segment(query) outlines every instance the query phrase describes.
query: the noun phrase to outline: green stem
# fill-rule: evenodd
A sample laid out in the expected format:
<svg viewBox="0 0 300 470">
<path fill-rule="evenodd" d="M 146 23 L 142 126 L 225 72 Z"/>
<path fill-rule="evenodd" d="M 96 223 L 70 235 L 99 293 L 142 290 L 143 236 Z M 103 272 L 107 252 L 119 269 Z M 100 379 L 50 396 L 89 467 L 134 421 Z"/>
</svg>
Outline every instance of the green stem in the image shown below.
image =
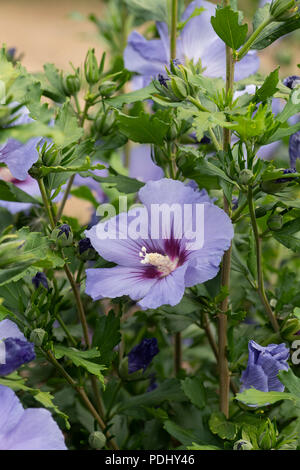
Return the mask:
<svg viewBox="0 0 300 470">
<path fill-rule="evenodd" d="M 77 347 L 77 343 L 73 336 L 72 336 L 64 322 L 59 313 L 56 313 L 55 315 L 57 320 L 62 328 L 66 334 L 67 337 L 73 345 L 73 346 Z"/>
<path fill-rule="evenodd" d="M 178 5 L 178 0 L 172 0 L 171 9 L 171 25 L 170 46 L 170 54 L 171 60 L 172 60 L 176 59 L 176 55 L 177 37 L 177 25 Z"/>
<path fill-rule="evenodd" d="M 64 270 L 67 276 L 72 289 L 74 295 L 81 324 L 86 345 L 90 350 L 91 344 L 89 337 L 88 327 L 87 323 L 84 309 L 81 298 L 79 289 L 67 263 L 64 263 Z M 47 194 L 43 180 L 38 180 L 38 182 L 42 197 L 44 205 L 46 209 L 49 219 L 52 230 L 55 228 L 55 222 L 53 218 L 51 210 L 47 196 Z M 99 412 L 103 415 L 103 408 L 99 388 L 99 384 L 97 378 L 91 374 L 91 380 L 92 386 L 97 404 Z M 60 253 L 65 260 L 64 254 L 61 248 Z"/>
<path fill-rule="evenodd" d="M 247 54 L 255 40 L 263 30 L 266 27 L 272 22 L 274 21 L 272 17 L 273 16 L 270 16 L 263 22 L 257 28 L 248 39 L 244 45 L 240 50 L 237 55 L 237 59 L 235 60 L 240 60 Z"/>
<path fill-rule="evenodd" d="M 56 218 L 56 222 L 60 220 L 61 217 L 66 203 L 73 185 L 75 177 L 75 174 L 73 174 L 70 178 L 68 182 L 61 202 L 58 209 Z"/>
<path fill-rule="evenodd" d="M 80 396 L 90 412 L 98 423 L 102 431 L 105 433 L 108 440 L 108 446 L 109 444 L 113 450 L 119 450 L 119 449 L 116 443 L 112 438 L 110 433 L 106 430 L 106 426 L 100 415 L 99 415 L 89 399 L 83 387 L 79 386 L 61 365 L 56 359 L 52 352 L 49 350 L 44 352 L 48 359 L 52 364 L 61 374 L 72 387 Z"/>
<path fill-rule="evenodd" d="M 218 349 L 219 353 L 218 357 L 219 373 L 220 401 L 220 410 L 228 419 L 229 415 L 229 395 L 230 375 L 227 356 L 227 346 L 228 342 L 227 337 L 227 313 L 229 301 L 229 296 L 227 295 L 222 301 L 220 307 L 220 312 L 218 315 Z M 226 45 L 226 96 L 233 89 L 234 71 L 234 65 L 232 53 L 232 49 Z M 231 262 L 231 246 L 224 254 L 221 272 L 221 286 L 229 291 Z M 229 129 L 223 128 L 223 149 L 226 153 L 231 143 L 231 133 Z M 228 216 L 231 216 L 231 206 L 224 193 L 223 200 L 223 207 Z M 229 0 L 225 0 L 225 6 L 230 4 Z"/>
<path fill-rule="evenodd" d="M 200 101 L 189 95 L 186 99 L 198 108 L 200 111 L 205 112 L 211 112 L 201 104 Z"/>
<path fill-rule="evenodd" d="M 256 246 L 257 271 L 258 281 L 258 288 L 257 288 L 262 304 L 263 304 L 269 319 L 275 332 L 279 332 L 280 329 L 276 318 L 273 312 L 266 295 L 264 285 L 263 271 L 262 260 L 262 253 L 261 238 L 259 235 L 257 223 L 255 215 L 255 211 L 254 207 L 252 187 L 250 186 L 248 190 L 248 202 L 251 222 L 255 240 Z"/>
<path fill-rule="evenodd" d="M 44 183 L 42 179 L 38 179 L 37 181 L 38 183 L 42 198 L 44 206 L 46 210 L 48 217 L 52 230 L 55 228 L 55 223 L 51 209 L 48 198 L 46 189 Z"/>
<path fill-rule="evenodd" d="M 170 55 L 171 61 L 176 59 L 177 35 L 177 30 L 178 8 L 178 0 L 171 0 L 171 24 L 170 47 Z M 180 331 L 174 335 L 174 372 L 176 377 L 181 368 L 182 357 L 181 336 Z M 173 162 L 171 161 L 170 169 L 173 174 L 173 170 L 174 172 Z"/>
<path fill-rule="evenodd" d="M 203 313 L 202 316 L 203 321 L 203 325 L 202 326 L 206 334 L 207 338 L 215 357 L 217 362 L 218 362 L 219 355 L 218 346 L 215 340 L 212 330 L 211 330 L 208 317 L 206 313 Z M 238 389 L 233 381 L 230 378 L 230 386 L 233 393 L 236 394 L 238 393 Z"/>
</svg>

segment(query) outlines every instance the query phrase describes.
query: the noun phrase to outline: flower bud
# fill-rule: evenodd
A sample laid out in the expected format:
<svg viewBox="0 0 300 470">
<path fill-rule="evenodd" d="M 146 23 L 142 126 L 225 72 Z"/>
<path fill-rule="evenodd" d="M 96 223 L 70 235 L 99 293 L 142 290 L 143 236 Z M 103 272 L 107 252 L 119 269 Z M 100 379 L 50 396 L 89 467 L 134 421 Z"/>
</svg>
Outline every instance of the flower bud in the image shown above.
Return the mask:
<svg viewBox="0 0 300 470">
<path fill-rule="evenodd" d="M 95 54 L 95 50 L 93 49 L 89 49 L 89 50 L 86 57 L 84 66 L 85 74 L 86 79 L 89 84 L 92 85 L 98 82 L 100 78 L 100 73 L 97 60 Z"/>
<path fill-rule="evenodd" d="M 260 449 L 265 450 L 271 450 L 272 448 L 272 438 L 271 438 L 269 430 L 266 430 L 266 431 L 262 433 L 259 439 L 259 445 Z"/>
<path fill-rule="evenodd" d="M 72 74 L 74 75 L 69 75 L 62 77 L 62 87 L 64 92 L 66 96 L 71 96 L 75 95 L 79 92 L 81 85 L 80 79 L 78 75 L 76 74 Z"/>
<path fill-rule="evenodd" d="M 259 207 L 255 209 L 255 217 L 258 218 L 264 217 L 267 213 L 267 209 L 263 206 L 261 207 Z"/>
<path fill-rule="evenodd" d="M 91 433 L 89 437 L 89 443 L 90 447 L 94 449 L 99 450 L 103 448 L 106 442 L 106 438 L 104 434 L 103 433 L 99 431 L 94 431 L 96 432 Z"/>
<path fill-rule="evenodd" d="M 73 235 L 70 226 L 67 224 L 63 224 L 53 230 L 51 234 L 51 240 L 52 240 L 60 247 L 71 246 L 73 242 Z"/>
<path fill-rule="evenodd" d="M 281 334 L 283 338 L 289 341 L 293 341 L 295 339 L 295 335 L 297 334 L 300 329 L 300 321 L 296 318 L 289 318 L 285 323 L 283 327 L 282 326 Z"/>
<path fill-rule="evenodd" d="M 114 82 L 110 81 L 104 81 L 99 87 L 99 92 L 101 96 L 108 98 L 114 93 L 116 89 L 116 85 Z"/>
<path fill-rule="evenodd" d="M 267 223 L 268 228 L 273 231 L 277 231 L 281 229 L 283 225 L 283 217 L 279 214 L 273 214 L 268 218 Z"/>
<path fill-rule="evenodd" d="M 34 345 L 39 347 L 42 346 L 43 343 L 46 338 L 47 340 L 47 336 L 48 336 L 45 330 L 41 328 L 37 328 L 33 330 L 30 335 L 30 341 L 35 344 Z"/>
<path fill-rule="evenodd" d="M 291 18 L 296 15 L 297 11 L 298 11 L 298 7 L 295 0 L 273 0 L 270 7 L 270 13 L 273 18 L 277 21 L 283 21 Z"/>
<path fill-rule="evenodd" d="M 263 191 L 268 194 L 274 194 L 278 193 L 283 190 L 286 186 L 286 183 L 281 183 L 276 180 L 270 180 L 268 181 L 263 181 L 260 186 L 262 191 Z"/>
<path fill-rule="evenodd" d="M 292 90 L 298 86 L 300 85 L 300 76 L 292 75 L 294 76 L 289 76 L 284 79 L 283 82 L 284 85 Z"/>
<path fill-rule="evenodd" d="M 94 131 L 102 136 L 108 135 L 112 129 L 116 121 L 116 112 L 113 110 L 107 110 L 109 111 L 99 113 L 94 122 L 93 127 Z"/>
<path fill-rule="evenodd" d="M 35 288 L 38 289 L 41 284 L 45 289 L 49 290 L 49 287 L 46 275 L 42 272 L 39 272 L 32 278 L 32 282 Z"/>
<path fill-rule="evenodd" d="M 183 100 L 189 95 L 188 88 L 185 82 L 180 77 L 174 76 L 171 79 L 171 87 L 174 94 L 179 100 Z"/>
<path fill-rule="evenodd" d="M 242 439 L 240 440 L 239 440 L 234 443 L 233 450 L 251 450 L 253 449 L 253 445 L 249 441 Z"/>
<path fill-rule="evenodd" d="M 252 180 L 254 175 L 253 174 L 251 170 L 247 169 L 243 169 L 240 173 L 239 178 L 239 182 L 244 185 L 245 185 L 249 184 Z"/>
<path fill-rule="evenodd" d="M 91 260 L 95 260 L 97 256 L 97 254 L 91 243 L 89 238 L 85 238 L 81 240 L 80 240 L 78 244 L 78 248 L 79 258 L 84 261 Z"/>
</svg>

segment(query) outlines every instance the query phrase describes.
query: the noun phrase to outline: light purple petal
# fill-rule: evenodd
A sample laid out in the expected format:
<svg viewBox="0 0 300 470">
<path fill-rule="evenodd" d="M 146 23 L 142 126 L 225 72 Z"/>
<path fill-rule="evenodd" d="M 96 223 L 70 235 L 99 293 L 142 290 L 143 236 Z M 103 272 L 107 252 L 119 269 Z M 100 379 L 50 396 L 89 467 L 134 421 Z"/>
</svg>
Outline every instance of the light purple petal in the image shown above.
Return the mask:
<svg viewBox="0 0 300 470">
<path fill-rule="evenodd" d="M 117 266 L 112 268 L 92 269 L 87 269 L 86 272 L 87 276 L 86 283 L 86 293 L 96 300 L 106 297 L 111 298 L 119 297 L 125 295 L 129 295 L 134 300 L 138 300 L 142 298 L 152 289 L 156 282 L 157 279 L 145 278 L 144 274 L 144 270 L 140 264 L 140 268 L 136 268 L 121 266 Z"/>
<path fill-rule="evenodd" d="M 138 302 L 140 306 L 144 309 L 148 309 L 149 308 L 153 309 L 157 308 L 162 305 L 169 305 L 174 306 L 178 304 L 181 300 L 184 294 L 185 288 L 185 281 L 184 283 L 185 274 L 187 267 L 187 263 L 178 268 L 169 275 L 157 280 L 148 292 L 148 293 L 142 300 Z"/>
<path fill-rule="evenodd" d="M 21 403 L 13 391 L 7 387 L 0 386 L 0 450 L 66 450 L 63 434 L 54 420 L 50 412 L 44 409 L 30 409 L 23 410 Z"/>
<path fill-rule="evenodd" d="M 181 204 L 203 203 L 203 197 L 199 191 L 195 191 L 191 186 L 184 185 L 181 181 L 164 178 L 158 181 L 150 181 L 139 190 L 139 200 L 147 207 L 151 207 L 151 204 L 168 204 L 170 205 L 174 203 Z"/>
<path fill-rule="evenodd" d="M 8 319 L 5 319 L 0 322 L 0 340 L 2 340 L 6 338 L 18 338 L 23 340 L 26 341 L 26 339 L 22 332 L 20 331 L 18 327 L 15 323 Z"/>
<path fill-rule="evenodd" d="M 135 31 L 130 34 L 128 38 L 128 43 L 124 53 L 124 65 L 129 70 L 150 77 L 155 77 L 160 73 L 164 73 L 164 67 L 169 63 L 169 58 L 166 54 L 163 42 L 160 40 L 146 40 L 142 35 Z"/>
<path fill-rule="evenodd" d="M 135 146 L 131 149 L 130 160 L 130 164 L 129 173 L 130 177 L 138 179 L 139 181 L 146 182 L 152 180 L 156 180 L 161 179 L 164 175 L 163 171 L 160 167 L 155 164 L 151 158 L 151 147 L 146 145 L 138 145 L 140 146 Z"/>
<path fill-rule="evenodd" d="M 39 156 L 36 147 L 41 139 L 39 138 L 31 138 L 28 142 L 24 144 L 20 143 L 13 139 L 9 139 L 0 149 L 0 162 L 5 163 L 12 174 L 16 179 L 21 180 L 25 180 L 28 176 L 28 171 L 37 160 L 38 160 Z"/>
</svg>

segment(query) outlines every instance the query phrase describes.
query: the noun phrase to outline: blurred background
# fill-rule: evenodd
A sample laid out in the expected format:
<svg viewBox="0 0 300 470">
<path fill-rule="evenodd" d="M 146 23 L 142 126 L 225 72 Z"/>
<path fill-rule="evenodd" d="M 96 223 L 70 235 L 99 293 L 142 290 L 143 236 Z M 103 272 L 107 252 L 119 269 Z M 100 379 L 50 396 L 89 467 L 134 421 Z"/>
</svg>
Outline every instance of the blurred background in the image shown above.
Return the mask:
<svg viewBox="0 0 300 470">
<path fill-rule="evenodd" d="M 0 29 L 0 35 L 1 43 L 5 43 L 9 49 L 13 47 L 17 49 L 17 55 L 23 54 L 22 61 L 29 71 L 34 72 L 41 70 L 44 63 L 49 62 L 55 63 L 58 68 L 68 68 L 70 60 L 76 66 L 83 62 L 88 47 L 95 47 L 99 54 L 106 47 L 101 39 L 96 27 L 88 18 L 89 13 L 104 20 L 110 0 L 50 0 L 1 0 Z M 297 73 L 297 65 L 300 61 L 299 45 L 300 41 L 300 30 L 282 39 L 260 54 L 261 58 L 261 73 L 267 73 L 272 70 L 279 64 L 281 77 Z M 243 10 L 247 20 L 251 18 L 260 0 L 238 0 L 239 8 Z"/>
</svg>

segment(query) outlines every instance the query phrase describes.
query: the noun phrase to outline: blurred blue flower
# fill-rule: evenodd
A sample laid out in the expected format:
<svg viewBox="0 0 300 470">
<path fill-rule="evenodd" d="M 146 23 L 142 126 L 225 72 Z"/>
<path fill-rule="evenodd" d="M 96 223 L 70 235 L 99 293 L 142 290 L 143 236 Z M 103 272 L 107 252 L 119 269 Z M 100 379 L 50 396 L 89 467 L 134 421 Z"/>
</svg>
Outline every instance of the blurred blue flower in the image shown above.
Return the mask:
<svg viewBox="0 0 300 470">
<path fill-rule="evenodd" d="M 32 282 L 36 289 L 41 285 L 46 289 L 48 290 L 49 288 L 48 282 L 45 273 L 41 272 L 39 272 L 32 278 Z"/>
<path fill-rule="evenodd" d="M 300 159 L 300 131 L 299 131 L 290 136 L 289 145 L 289 151 L 290 165 L 291 169 L 295 169 L 296 167 L 296 162 L 299 157 Z"/>
<path fill-rule="evenodd" d="M 8 375 L 16 370 L 22 365 L 35 359 L 34 345 L 26 340 L 25 336 L 20 331 L 15 323 L 7 319 L 0 322 L 0 339 L 4 344 L 4 361 L 0 361 L 0 376 Z"/>
<path fill-rule="evenodd" d="M 29 139 L 26 143 L 19 142 L 17 139 L 10 138 L 4 143 L 0 145 L 0 162 L 5 163 L 13 176 L 16 180 L 25 181 L 28 177 L 28 172 L 34 163 L 38 160 L 39 156 L 37 149 L 37 144 L 41 141 L 41 137 Z M 11 116 L 16 118 L 9 127 L 15 127 L 13 126 L 28 124 L 34 120 L 29 117 L 29 112 L 27 108 L 23 106 Z M 14 103 L 11 105 L 15 105 L 18 103 Z"/>
<path fill-rule="evenodd" d="M 144 373 L 146 369 L 150 364 L 152 360 L 159 352 L 159 350 L 156 338 L 145 338 L 129 352 L 128 357 L 128 370 L 130 374 L 142 369 Z"/>
<path fill-rule="evenodd" d="M 180 63 L 184 64 L 186 59 L 192 60 L 196 64 L 200 59 L 204 75 L 211 77 L 221 77 L 225 78 L 225 65 L 226 59 L 224 42 L 219 38 L 212 27 L 210 19 L 215 13 L 215 5 L 204 0 L 194 0 L 186 9 L 182 16 L 181 21 L 186 23 L 177 40 L 177 58 Z M 161 39 L 146 40 L 140 33 L 135 31 L 130 34 L 127 46 L 124 52 L 124 57 L 125 67 L 129 70 L 139 74 L 133 81 L 134 88 L 140 88 L 145 86 L 150 83 L 151 79 L 156 78 L 160 75 L 160 79 L 164 79 L 165 71 L 165 66 L 169 66 L 170 60 L 170 43 L 167 23 L 157 22 L 157 28 Z M 257 72 L 259 65 L 259 60 L 255 51 L 250 51 L 241 61 L 236 64 L 235 75 L 235 80 L 241 80 Z M 203 12 L 193 18 L 189 19 L 197 7 L 204 8 Z"/>
<path fill-rule="evenodd" d="M 264 347 L 252 340 L 248 344 L 249 355 L 247 369 L 242 373 L 241 380 L 241 392 L 252 387 L 258 390 L 266 392 L 273 391 L 284 391 L 284 386 L 277 377 L 278 372 L 281 370 L 288 370 L 289 367 L 287 363 L 289 356 L 289 350 L 284 343 L 279 344 L 269 344 L 268 346 Z"/>
<path fill-rule="evenodd" d="M 10 388 L 0 385 L 0 450 L 67 450 L 64 441 L 64 436 L 48 410 L 39 408 L 28 408 L 24 410 L 18 398 Z"/>
</svg>

